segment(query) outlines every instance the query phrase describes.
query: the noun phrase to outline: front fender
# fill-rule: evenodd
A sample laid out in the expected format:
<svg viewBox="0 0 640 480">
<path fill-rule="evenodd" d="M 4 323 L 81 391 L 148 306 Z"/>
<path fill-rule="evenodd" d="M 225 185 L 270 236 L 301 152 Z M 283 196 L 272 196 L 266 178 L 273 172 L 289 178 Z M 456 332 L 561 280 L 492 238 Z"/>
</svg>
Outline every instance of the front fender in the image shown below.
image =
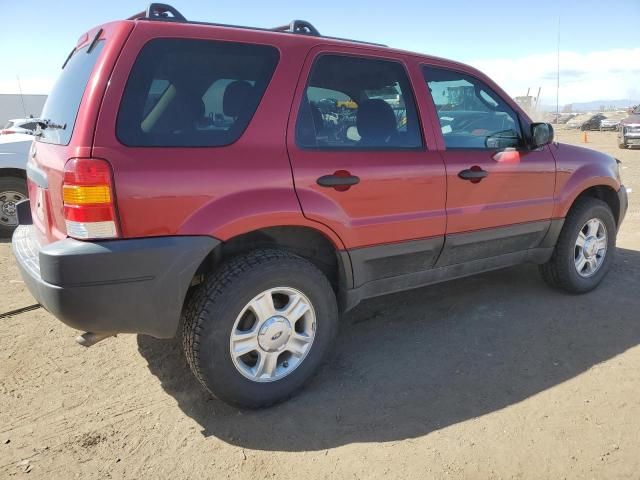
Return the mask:
<svg viewBox="0 0 640 480">
<path fill-rule="evenodd" d="M 345 247 L 339 236 L 332 230 L 324 224 L 308 219 L 303 215 L 297 198 L 294 191 L 288 188 L 259 188 L 217 198 L 205 204 L 189 217 L 185 221 L 179 228 L 178 235 L 208 235 L 220 240 L 225 241 L 242 234 L 264 228 L 280 226 L 294 226 L 307 227 L 317 230 L 330 240 L 336 249 L 344 251 Z"/>
<path fill-rule="evenodd" d="M 591 187 L 602 186 L 606 186 L 611 188 L 615 191 L 619 190 L 621 186 L 618 177 L 614 160 L 612 158 L 612 162 L 594 162 L 588 163 L 572 168 L 563 168 L 559 169 L 557 177 L 556 200 L 553 216 L 555 218 L 564 218 L 575 201 L 580 194 Z"/>
</svg>

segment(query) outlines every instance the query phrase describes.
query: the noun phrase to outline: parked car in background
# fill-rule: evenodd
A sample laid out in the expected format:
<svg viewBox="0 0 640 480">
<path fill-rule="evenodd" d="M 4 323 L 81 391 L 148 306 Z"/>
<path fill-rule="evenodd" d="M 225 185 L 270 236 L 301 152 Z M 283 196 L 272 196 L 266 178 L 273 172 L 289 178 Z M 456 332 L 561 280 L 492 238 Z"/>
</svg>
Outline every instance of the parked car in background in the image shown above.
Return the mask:
<svg viewBox="0 0 640 480">
<path fill-rule="evenodd" d="M 46 103 L 27 166 L 30 201 L 18 205 L 19 223 L 11 245 L 27 287 L 41 305 L 69 326 L 85 331 L 78 341 L 86 347 L 117 333 L 139 333 L 167 339 L 181 334 L 186 359 L 200 384 L 219 399 L 245 407 L 262 407 L 286 399 L 303 386 L 329 354 L 341 314 L 369 298 L 523 263 L 537 264 L 547 284 L 578 295 L 598 287 L 613 262 L 617 232 L 628 206 L 617 159 L 598 151 L 555 142 L 552 125 L 533 121 L 495 82 L 477 70 L 461 63 L 372 44 L 323 36 L 308 22 L 296 20 L 282 27 L 265 29 L 190 22 L 169 5 L 152 4 L 145 13 L 99 26 L 84 34 L 70 55 Z"/>
<path fill-rule="evenodd" d="M 34 118 L 25 118 L 23 119 L 15 119 L 9 120 L 7 124 L 0 131 L 0 135 L 19 134 L 25 134 L 34 135 L 37 125 L 38 119 Z"/>
<path fill-rule="evenodd" d="M 18 224 L 16 212 L 16 204 L 27 198 L 26 172 L 25 171 L 29 149 L 34 139 L 32 135 L 18 133 L 13 135 L 0 136 L 0 237 L 9 237 Z"/>
<path fill-rule="evenodd" d="M 631 114 L 620 122 L 618 133 L 618 144 L 619 148 L 624 149 L 630 146 L 640 146 L 640 104 L 632 110 Z"/>
<path fill-rule="evenodd" d="M 577 115 L 576 115 L 571 119 L 567 121 L 566 126 L 567 129 L 580 129 L 582 125 L 585 120 L 585 115 L 583 114 L 579 114 Z"/>
<path fill-rule="evenodd" d="M 581 124 L 580 129 L 583 131 L 595 130 L 599 130 L 602 120 L 606 119 L 605 115 L 599 113 L 594 115 L 585 121 Z"/>
<path fill-rule="evenodd" d="M 618 128 L 620 124 L 620 120 L 613 119 L 607 118 L 605 118 L 601 120 L 600 125 L 600 131 L 613 131 L 618 130 Z"/>
<path fill-rule="evenodd" d="M 556 124 L 566 124 L 576 116 L 576 114 L 570 113 L 561 113 L 557 115 L 554 113 L 550 115 L 549 119 L 549 123 Z"/>
</svg>

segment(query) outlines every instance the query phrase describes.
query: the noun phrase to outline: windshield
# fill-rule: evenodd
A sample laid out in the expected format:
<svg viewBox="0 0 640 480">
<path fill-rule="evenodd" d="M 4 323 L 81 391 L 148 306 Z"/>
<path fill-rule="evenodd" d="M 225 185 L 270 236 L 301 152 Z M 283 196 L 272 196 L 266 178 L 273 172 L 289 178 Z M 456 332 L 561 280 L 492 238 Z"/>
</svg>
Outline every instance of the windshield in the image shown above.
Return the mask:
<svg viewBox="0 0 640 480">
<path fill-rule="evenodd" d="M 9 121 L 4 127 L 4 129 L 8 129 L 12 127 L 15 124 L 11 121 Z"/>
<path fill-rule="evenodd" d="M 42 121 L 50 122 L 50 126 L 42 129 L 41 141 L 54 144 L 67 145 L 70 141 L 79 107 L 90 76 L 105 41 L 99 41 L 90 53 L 87 53 L 88 46 L 75 52 L 65 66 L 45 103 L 42 114 Z"/>
</svg>

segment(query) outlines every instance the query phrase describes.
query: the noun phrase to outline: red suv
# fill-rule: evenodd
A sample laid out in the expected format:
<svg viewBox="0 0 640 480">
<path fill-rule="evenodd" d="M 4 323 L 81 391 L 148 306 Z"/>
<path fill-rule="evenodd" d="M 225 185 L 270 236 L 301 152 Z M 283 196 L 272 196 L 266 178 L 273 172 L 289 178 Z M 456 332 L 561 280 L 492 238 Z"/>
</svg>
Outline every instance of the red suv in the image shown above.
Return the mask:
<svg viewBox="0 0 640 480">
<path fill-rule="evenodd" d="M 30 202 L 18 205 L 20 226 L 13 236 L 13 250 L 29 290 L 44 307 L 67 325 L 87 332 L 78 340 L 87 346 L 115 333 L 138 333 L 166 339 L 181 333 L 186 356 L 197 379 L 214 395 L 233 404 L 250 407 L 265 406 L 290 396 L 312 375 L 328 351 L 342 313 L 368 298 L 527 262 L 538 264 L 547 283 L 578 294 L 596 288 L 612 264 L 617 232 L 628 206 L 616 159 L 594 151 L 553 142 L 552 126 L 533 122 L 506 93 L 483 74 L 464 64 L 367 43 L 321 36 L 309 22 L 298 21 L 272 30 L 189 22 L 170 6 L 153 3 L 146 12 L 95 28 L 79 39 L 46 103 L 27 166 Z"/>
</svg>

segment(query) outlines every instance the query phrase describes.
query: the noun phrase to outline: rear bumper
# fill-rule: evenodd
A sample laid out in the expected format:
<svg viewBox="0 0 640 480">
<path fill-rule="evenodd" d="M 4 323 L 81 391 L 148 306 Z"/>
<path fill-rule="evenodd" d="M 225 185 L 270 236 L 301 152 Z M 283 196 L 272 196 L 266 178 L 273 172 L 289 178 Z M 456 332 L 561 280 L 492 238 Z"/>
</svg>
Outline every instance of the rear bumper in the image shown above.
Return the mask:
<svg viewBox="0 0 640 480">
<path fill-rule="evenodd" d="M 31 225 L 22 225 L 13 234 L 12 248 L 23 278 L 30 292 L 43 307 L 70 327 L 85 331 L 119 333 L 143 333 L 159 338 L 172 338 L 176 333 L 185 296 L 195 273 L 202 261 L 220 242 L 214 238 L 203 236 L 181 236 L 95 242 L 83 242 L 69 238 L 43 246 L 39 246 Z"/>
</svg>

